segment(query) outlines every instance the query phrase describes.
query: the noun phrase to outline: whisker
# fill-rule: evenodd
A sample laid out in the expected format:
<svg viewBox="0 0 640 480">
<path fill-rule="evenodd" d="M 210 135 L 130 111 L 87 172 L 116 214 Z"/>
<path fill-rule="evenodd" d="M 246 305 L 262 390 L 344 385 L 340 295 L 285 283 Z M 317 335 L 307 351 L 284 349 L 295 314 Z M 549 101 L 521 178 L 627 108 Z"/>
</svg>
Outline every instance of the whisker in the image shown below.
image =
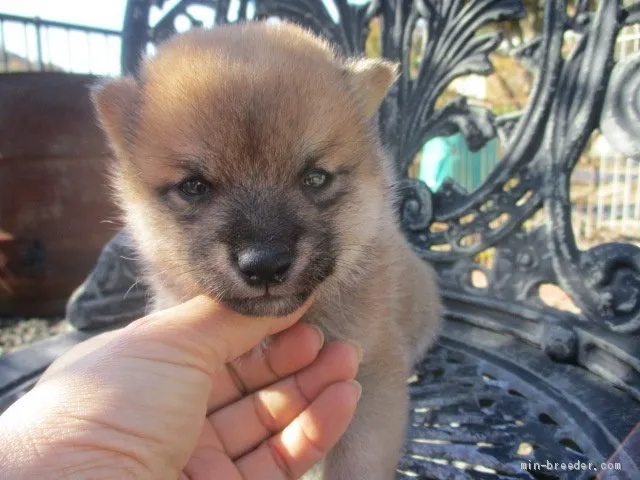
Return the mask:
<svg viewBox="0 0 640 480">
<path fill-rule="evenodd" d="M 127 290 L 123 296 L 123 299 L 126 299 L 128 295 L 134 287 L 140 283 L 139 279 L 138 281 L 137 279 Z"/>
</svg>

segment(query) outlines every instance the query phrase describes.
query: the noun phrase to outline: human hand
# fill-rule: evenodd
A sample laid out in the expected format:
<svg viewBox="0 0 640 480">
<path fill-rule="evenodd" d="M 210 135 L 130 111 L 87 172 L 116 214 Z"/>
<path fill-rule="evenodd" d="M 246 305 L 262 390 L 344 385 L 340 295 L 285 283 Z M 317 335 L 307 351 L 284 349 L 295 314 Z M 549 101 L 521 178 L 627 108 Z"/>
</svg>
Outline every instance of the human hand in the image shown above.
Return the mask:
<svg viewBox="0 0 640 480">
<path fill-rule="evenodd" d="M 120 330 L 103 334 L 79 345 L 55 361 L 35 387 L 0 416 L 0 478 L 82 478 L 217 479 L 232 480 L 298 478 L 328 452 L 348 426 L 359 398 L 360 388 L 354 380 L 359 360 L 356 347 L 337 341 L 322 348 L 322 335 L 315 328 L 297 321 L 309 305 L 284 318 L 243 317 L 203 296 L 179 306 L 145 317 Z M 284 330 L 261 354 L 250 350 L 266 337 Z"/>
</svg>

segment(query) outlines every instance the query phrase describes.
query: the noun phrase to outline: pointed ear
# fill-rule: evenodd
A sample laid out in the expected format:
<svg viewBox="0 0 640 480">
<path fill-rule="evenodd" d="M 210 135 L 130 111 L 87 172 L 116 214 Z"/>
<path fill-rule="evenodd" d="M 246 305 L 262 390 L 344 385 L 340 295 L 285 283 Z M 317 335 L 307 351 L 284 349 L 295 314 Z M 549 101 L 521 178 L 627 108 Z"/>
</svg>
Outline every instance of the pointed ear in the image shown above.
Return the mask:
<svg viewBox="0 0 640 480">
<path fill-rule="evenodd" d="M 349 59 L 345 65 L 345 72 L 349 83 L 352 89 L 361 102 L 365 113 L 368 119 L 373 116 L 380 106 L 390 86 L 394 83 L 397 78 L 398 64 L 383 59 L 375 58 L 361 58 L 357 59 Z"/>
<path fill-rule="evenodd" d="M 125 154 L 129 149 L 134 133 L 136 112 L 139 104 L 140 90 L 139 85 L 133 77 L 122 77 L 94 86 L 92 90 L 91 95 L 98 119 L 110 142 L 117 156 Z"/>
</svg>

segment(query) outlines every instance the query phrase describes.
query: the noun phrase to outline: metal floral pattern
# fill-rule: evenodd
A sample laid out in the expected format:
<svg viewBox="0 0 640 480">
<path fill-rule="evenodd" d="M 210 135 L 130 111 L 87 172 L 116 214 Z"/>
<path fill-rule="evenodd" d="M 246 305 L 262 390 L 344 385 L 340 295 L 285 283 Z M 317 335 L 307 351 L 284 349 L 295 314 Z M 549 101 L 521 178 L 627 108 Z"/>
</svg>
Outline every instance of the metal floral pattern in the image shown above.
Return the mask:
<svg viewBox="0 0 640 480">
<path fill-rule="evenodd" d="M 455 262 L 462 256 L 479 252 L 490 246 L 500 246 L 500 241 L 519 229 L 520 225 L 542 205 L 546 214 L 546 229 L 542 239 L 551 254 L 553 270 L 545 272 L 549 277 L 548 281 L 559 284 L 581 308 L 584 316 L 589 320 L 613 331 L 634 332 L 640 328 L 640 280 L 637 260 L 640 250 L 629 245 L 602 245 L 582 253 L 576 247 L 570 219 L 571 207 L 569 196 L 570 175 L 592 131 L 597 128 L 601 110 L 611 139 L 622 134 L 627 143 L 617 142 L 630 153 L 639 147 L 638 136 L 631 133 L 638 128 L 632 115 L 637 115 L 637 100 L 627 103 L 619 97 L 627 88 L 637 89 L 637 82 L 629 81 L 637 76 L 637 58 L 621 65 L 611 81 L 613 50 L 620 24 L 621 10 L 619 2 L 600 2 L 598 10 L 590 15 L 579 9 L 573 18 L 566 17 L 566 0 L 546 2 L 545 31 L 537 49 L 540 54 L 537 83 L 528 107 L 511 136 L 518 141 L 511 142 L 499 166 L 479 189 L 471 194 L 459 193 L 448 183 L 436 193 L 433 203 L 444 207 L 435 211 L 435 220 L 448 222 L 451 230 L 445 234 L 427 234 L 422 255 L 434 261 Z M 569 25 L 580 25 L 581 38 L 571 57 L 564 61 L 561 52 L 563 36 Z M 429 250 L 430 245 L 442 240 L 444 235 L 454 248 L 447 256 Z M 478 232 L 481 236 L 473 246 L 460 246 L 460 239 Z M 508 219 L 498 230 L 491 228 L 491 221 L 506 213 Z M 461 227 L 455 221 L 471 213 L 477 213 L 475 220 Z M 519 182 L 515 190 L 505 188 L 511 179 Z M 603 93 L 608 87 L 607 102 L 602 110 Z M 529 199 L 513 197 L 530 192 Z M 488 200 L 492 201 L 489 208 L 485 208 Z"/>
</svg>

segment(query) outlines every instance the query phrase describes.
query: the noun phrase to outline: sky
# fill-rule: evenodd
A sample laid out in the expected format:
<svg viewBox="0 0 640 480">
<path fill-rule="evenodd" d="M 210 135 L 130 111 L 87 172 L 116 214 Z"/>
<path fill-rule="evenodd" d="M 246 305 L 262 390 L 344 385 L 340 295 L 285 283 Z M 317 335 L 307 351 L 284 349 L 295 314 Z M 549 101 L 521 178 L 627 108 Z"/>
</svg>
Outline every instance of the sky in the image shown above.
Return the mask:
<svg viewBox="0 0 640 480">
<path fill-rule="evenodd" d="M 80 73 L 93 73 L 107 75 L 117 75 L 120 70 L 120 40 L 115 37 L 106 38 L 102 35 L 92 34 L 88 36 L 79 32 L 68 33 L 59 29 L 49 29 L 43 32 L 43 58 L 45 62 L 51 62 L 67 70 Z M 0 0 L 0 13 L 28 17 L 39 17 L 43 19 L 110 29 L 121 31 L 126 0 Z M 7 50 L 20 56 L 35 61 L 37 57 L 35 27 L 28 28 L 26 32 L 21 24 L 5 22 L 3 35 Z"/>
<path fill-rule="evenodd" d="M 119 30 L 122 28 L 126 0 L 0 0 L 0 13 L 32 17 L 38 17 L 44 19 Z"/>
</svg>

